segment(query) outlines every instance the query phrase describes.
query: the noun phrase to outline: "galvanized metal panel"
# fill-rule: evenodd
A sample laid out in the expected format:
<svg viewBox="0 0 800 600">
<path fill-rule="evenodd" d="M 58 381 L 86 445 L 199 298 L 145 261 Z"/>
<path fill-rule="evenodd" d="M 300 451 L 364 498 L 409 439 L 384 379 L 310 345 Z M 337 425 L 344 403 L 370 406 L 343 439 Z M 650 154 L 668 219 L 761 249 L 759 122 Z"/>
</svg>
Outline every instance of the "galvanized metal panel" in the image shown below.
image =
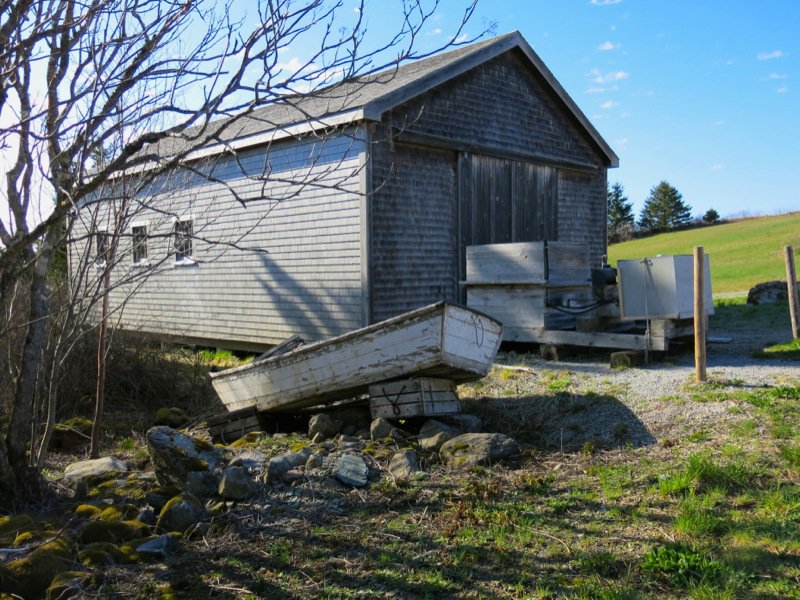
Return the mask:
<svg viewBox="0 0 800 600">
<path fill-rule="evenodd" d="M 645 258 L 641 260 L 622 260 L 617 263 L 619 278 L 621 319 L 626 320 L 651 319 L 679 319 L 692 318 L 694 314 L 693 298 L 694 294 L 694 260 L 692 255 L 669 255 Z M 709 255 L 705 255 L 705 283 L 704 294 L 707 313 L 713 314 Z"/>
</svg>

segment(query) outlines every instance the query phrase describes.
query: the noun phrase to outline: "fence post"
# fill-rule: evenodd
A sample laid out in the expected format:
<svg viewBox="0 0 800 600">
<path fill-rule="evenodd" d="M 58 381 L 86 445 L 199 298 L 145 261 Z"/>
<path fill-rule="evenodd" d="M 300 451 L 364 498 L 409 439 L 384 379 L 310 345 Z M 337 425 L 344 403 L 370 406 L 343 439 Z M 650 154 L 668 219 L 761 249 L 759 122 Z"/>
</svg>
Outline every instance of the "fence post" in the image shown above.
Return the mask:
<svg viewBox="0 0 800 600">
<path fill-rule="evenodd" d="M 705 289 L 705 264 L 704 249 L 701 245 L 694 248 L 694 339 L 696 374 L 696 379 L 698 383 L 707 381 L 706 366 L 707 359 L 706 350 L 706 326 Z"/>
<path fill-rule="evenodd" d="M 784 247 L 786 270 L 789 308 L 793 338 L 796 339 L 800 338 L 800 325 L 798 317 L 798 311 L 800 308 L 798 305 L 798 298 L 796 273 L 793 247 L 789 245 Z"/>
</svg>

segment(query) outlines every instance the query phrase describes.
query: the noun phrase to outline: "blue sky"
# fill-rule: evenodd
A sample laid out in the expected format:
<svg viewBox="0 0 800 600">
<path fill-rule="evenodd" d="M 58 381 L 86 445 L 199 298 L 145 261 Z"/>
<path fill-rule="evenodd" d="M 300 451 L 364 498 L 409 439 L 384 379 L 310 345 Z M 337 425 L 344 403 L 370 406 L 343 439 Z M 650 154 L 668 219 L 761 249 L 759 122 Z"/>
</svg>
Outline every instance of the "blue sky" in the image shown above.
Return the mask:
<svg viewBox="0 0 800 600">
<path fill-rule="evenodd" d="M 518 29 L 620 157 L 620 168 L 609 171 L 609 182 L 620 181 L 638 214 L 651 188 L 665 179 L 677 188 L 697 216 L 714 207 L 722 216 L 774 214 L 800 209 L 800 100 L 800 0 L 722 1 L 686 0 L 480 0 L 468 33 L 475 34 L 488 22 L 494 22 L 496 35 Z M 442 0 L 439 13 L 431 21 L 421 44 L 432 46 L 446 39 L 459 17 L 460 0 Z M 373 0 L 366 8 L 372 35 L 393 24 L 379 18 L 385 0 Z"/>
</svg>

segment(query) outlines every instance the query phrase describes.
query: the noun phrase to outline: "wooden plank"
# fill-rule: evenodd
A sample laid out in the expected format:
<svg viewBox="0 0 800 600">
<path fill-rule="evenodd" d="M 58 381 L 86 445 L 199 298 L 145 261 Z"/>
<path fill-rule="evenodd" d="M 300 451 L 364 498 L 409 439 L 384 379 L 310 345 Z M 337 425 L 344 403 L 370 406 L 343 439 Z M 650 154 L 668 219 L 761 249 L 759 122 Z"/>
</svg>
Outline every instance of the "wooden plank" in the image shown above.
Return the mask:
<svg viewBox="0 0 800 600">
<path fill-rule="evenodd" d="M 546 295 L 545 287 L 513 286 L 494 286 L 492 287 L 468 287 L 467 306 L 488 314 L 500 321 L 505 326 L 528 327 L 537 328 L 544 327 L 545 323 L 544 319 Z"/>
<path fill-rule="evenodd" d="M 540 242 L 521 242 L 523 243 L 474 245 L 467 248 L 466 282 L 472 283 L 505 281 L 516 282 L 544 283 L 546 279 L 546 264 L 544 243 Z"/>
<path fill-rule="evenodd" d="M 595 333 L 571 331 L 566 331 L 504 327 L 504 340 L 530 343 L 570 345 L 590 347 L 612 348 L 636 350 L 648 349 L 652 351 L 666 351 L 668 347 L 668 340 L 661 337 L 620 333 Z"/>
<path fill-rule="evenodd" d="M 373 418 L 405 418 L 419 416 L 431 416 L 460 413 L 461 409 L 460 402 L 455 391 L 455 385 L 453 381 L 445 379 L 423 378 L 410 379 L 369 385 L 370 405 L 371 413 Z"/>
<path fill-rule="evenodd" d="M 287 353 L 302 345 L 304 341 L 300 336 L 294 335 L 273 347 L 260 355 L 254 360 L 259 360 Z"/>
<path fill-rule="evenodd" d="M 587 245 L 568 242 L 547 241 L 547 250 L 548 283 L 555 284 L 559 281 L 580 281 L 587 282 L 591 281 L 591 270 L 589 256 L 589 250 Z"/>
</svg>

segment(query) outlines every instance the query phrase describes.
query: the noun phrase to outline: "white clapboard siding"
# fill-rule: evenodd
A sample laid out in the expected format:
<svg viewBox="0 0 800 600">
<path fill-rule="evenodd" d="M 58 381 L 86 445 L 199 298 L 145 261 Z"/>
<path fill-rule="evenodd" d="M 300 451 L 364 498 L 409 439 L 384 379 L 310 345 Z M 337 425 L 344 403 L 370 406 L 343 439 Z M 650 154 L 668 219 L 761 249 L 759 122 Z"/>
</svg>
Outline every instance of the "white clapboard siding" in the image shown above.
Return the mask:
<svg viewBox="0 0 800 600">
<path fill-rule="evenodd" d="M 480 378 L 490 369 L 500 343 L 501 327 L 497 322 L 481 314 L 441 302 L 332 339 L 304 346 L 292 352 L 212 375 L 212 382 L 218 394 L 230 411 L 255 405 L 261 411 L 292 409 L 366 393 L 370 384 L 402 377 L 418 375 L 444 377 L 457 381 L 465 381 Z"/>
<path fill-rule="evenodd" d="M 246 172 L 231 158 L 220 158 L 213 166 L 213 177 L 224 181 L 226 185 L 191 174 L 171 174 L 151 187 L 160 193 L 147 201 L 159 206 L 159 211 L 142 210 L 132 222 L 147 224 L 148 252 L 154 271 L 138 282 L 123 284 L 125 279 L 141 271 L 127 255 L 115 269 L 112 277 L 121 285 L 111 294 L 116 326 L 192 340 L 207 340 L 217 344 L 268 346 L 296 333 L 309 341 L 338 335 L 364 325 L 364 294 L 362 286 L 361 189 L 359 170 L 365 149 L 363 142 L 344 135 L 325 140 L 294 141 L 246 151 L 238 157 Z M 175 217 L 194 221 L 193 266 L 175 266 L 171 236 Z M 266 171 L 270 174 L 266 183 L 247 178 Z M 120 251 L 129 251 L 130 239 L 123 239 Z M 238 200 L 227 186 L 241 192 Z"/>
</svg>

